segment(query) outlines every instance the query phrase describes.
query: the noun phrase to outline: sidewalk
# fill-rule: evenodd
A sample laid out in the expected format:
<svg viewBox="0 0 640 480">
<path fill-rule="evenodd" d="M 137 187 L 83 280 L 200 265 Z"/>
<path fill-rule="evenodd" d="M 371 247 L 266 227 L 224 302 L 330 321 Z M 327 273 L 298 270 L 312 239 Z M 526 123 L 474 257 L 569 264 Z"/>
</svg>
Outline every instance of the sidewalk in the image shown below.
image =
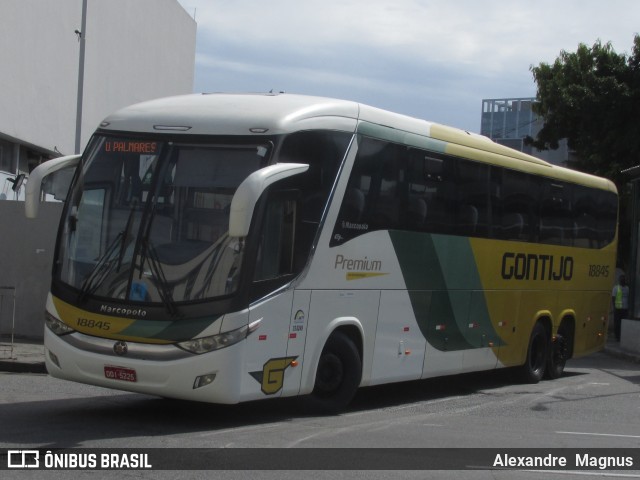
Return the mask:
<svg viewBox="0 0 640 480">
<path fill-rule="evenodd" d="M 19 340 L 13 343 L 12 355 L 9 354 L 10 345 L 2 344 L 0 355 L 0 372 L 29 373 L 46 373 L 44 358 L 44 347 L 42 343 Z M 619 342 L 614 341 L 610 335 L 604 350 L 606 354 L 629 361 L 640 364 L 640 352 L 632 352 L 626 351 L 621 348 Z"/>
<path fill-rule="evenodd" d="M 632 362 L 640 364 L 640 352 L 636 352 L 628 350 L 623 349 L 620 347 L 620 343 L 613 338 L 613 333 L 607 337 L 607 343 L 604 349 L 604 353 L 622 359 Z"/>
<path fill-rule="evenodd" d="M 3 343 L 0 347 L 0 372 L 27 373 L 48 373 L 45 367 L 44 352 L 44 346 L 42 342 L 19 339 L 21 340 L 14 340 L 13 346 L 9 343 Z"/>
</svg>

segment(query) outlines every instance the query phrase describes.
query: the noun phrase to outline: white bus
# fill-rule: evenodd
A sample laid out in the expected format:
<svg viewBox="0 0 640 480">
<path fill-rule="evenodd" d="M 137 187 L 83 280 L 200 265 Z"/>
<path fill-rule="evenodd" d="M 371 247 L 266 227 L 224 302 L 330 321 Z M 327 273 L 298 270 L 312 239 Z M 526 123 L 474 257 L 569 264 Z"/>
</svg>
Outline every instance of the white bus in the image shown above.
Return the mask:
<svg viewBox="0 0 640 480">
<path fill-rule="evenodd" d="M 617 228 L 617 193 L 612 182 L 558 167 L 496 144 L 484 137 L 347 101 L 282 94 L 246 95 L 207 94 L 168 98 L 128 107 L 104 119 L 83 154 L 47 162 L 33 172 L 27 187 L 27 216 L 36 216 L 40 182 L 50 173 L 68 166 L 76 169 L 60 224 L 50 295 L 46 307 L 45 345 L 47 369 L 52 376 L 105 387 L 204 402 L 231 403 L 282 396 L 307 395 L 318 407 L 335 412 L 348 404 L 358 387 L 505 367 L 519 367 L 527 382 L 561 375 L 566 359 L 602 349 L 605 339 L 610 292 L 614 274 Z"/>
</svg>

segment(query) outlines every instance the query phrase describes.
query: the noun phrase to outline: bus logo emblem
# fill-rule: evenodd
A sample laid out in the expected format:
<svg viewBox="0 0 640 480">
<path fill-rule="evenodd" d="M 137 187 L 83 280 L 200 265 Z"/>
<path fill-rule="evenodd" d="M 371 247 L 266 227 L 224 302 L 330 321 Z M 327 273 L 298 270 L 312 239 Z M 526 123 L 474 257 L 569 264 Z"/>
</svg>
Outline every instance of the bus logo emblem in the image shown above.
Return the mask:
<svg viewBox="0 0 640 480">
<path fill-rule="evenodd" d="M 249 372 L 250 375 L 261 384 L 261 391 L 266 395 L 272 395 L 278 392 L 282 389 L 284 381 L 284 371 L 297 359 L 297 355 L 292 357 L 273 358 L 267 361 L 263 366 L 263 371 Z"/>
<path fill-rule="evenodd" d="M 117 341 L 114 345 L 113 349 L 116 354 L 120 356 L 126 355 L 128 352 L 128 346 L 126 342 L 122 341 Z"/>
</svg>

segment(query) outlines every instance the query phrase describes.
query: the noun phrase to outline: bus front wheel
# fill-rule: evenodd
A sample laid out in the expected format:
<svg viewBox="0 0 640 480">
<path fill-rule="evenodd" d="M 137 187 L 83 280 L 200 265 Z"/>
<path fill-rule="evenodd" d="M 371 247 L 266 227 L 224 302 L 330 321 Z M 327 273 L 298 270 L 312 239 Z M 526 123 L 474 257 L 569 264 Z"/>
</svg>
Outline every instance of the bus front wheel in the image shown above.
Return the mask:
<svg viewBox="0 0 640 480">
<path fill-rule="evenodd" d="M 330 337 L 324 347 L 319 360 L 313 392 L 310 397 L 310 403 L 314 409 L 326 413 L 335 413 L 345 408 L 354 396 L 361 380 L 362 368 L 362 362 L 357 348 L 349 337 L 341 332 L 334 332 Z"/>
<path fill-rule="evenodd" d="M 526 360 L 524 364 L 521 368 L 521 377 L 524 382 L 534 384 L 539 382 L 544 376 L 547 364 L 549 343 L 547 332 L 542 323 L 538 322 L 533 329 L 529 341 Z"/>
</svg>

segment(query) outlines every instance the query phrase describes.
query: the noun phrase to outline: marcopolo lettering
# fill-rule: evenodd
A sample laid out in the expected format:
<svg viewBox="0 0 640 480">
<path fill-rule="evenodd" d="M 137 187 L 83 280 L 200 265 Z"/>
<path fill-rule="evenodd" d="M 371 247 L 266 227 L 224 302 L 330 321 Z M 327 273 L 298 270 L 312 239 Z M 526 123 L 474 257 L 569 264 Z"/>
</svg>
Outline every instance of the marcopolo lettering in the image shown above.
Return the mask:
<svg viewBox="0 0 640 480">
<path fill-rule="evenodd" d="M 572 257 L 568 256 L 558 256 L 542 254 L 540 255 L 523 253 L 505 252 L 502 258 L 502 263 L 501 274 L 503 279 L 508 280 L 532 280 L 555 281 L 568 281 L 572 279 L 574 267 L 574 261 Z"/>
<path fill-rule="evenodd" d="M 119 315 L 129 317 L 144 317 L 147 315 L 147 311 L 143 309 L 138 308 L 138 309 L 122 307 L 112 306 L 102 304 L 100 307 L 100 313 Z"/>
</svg>

